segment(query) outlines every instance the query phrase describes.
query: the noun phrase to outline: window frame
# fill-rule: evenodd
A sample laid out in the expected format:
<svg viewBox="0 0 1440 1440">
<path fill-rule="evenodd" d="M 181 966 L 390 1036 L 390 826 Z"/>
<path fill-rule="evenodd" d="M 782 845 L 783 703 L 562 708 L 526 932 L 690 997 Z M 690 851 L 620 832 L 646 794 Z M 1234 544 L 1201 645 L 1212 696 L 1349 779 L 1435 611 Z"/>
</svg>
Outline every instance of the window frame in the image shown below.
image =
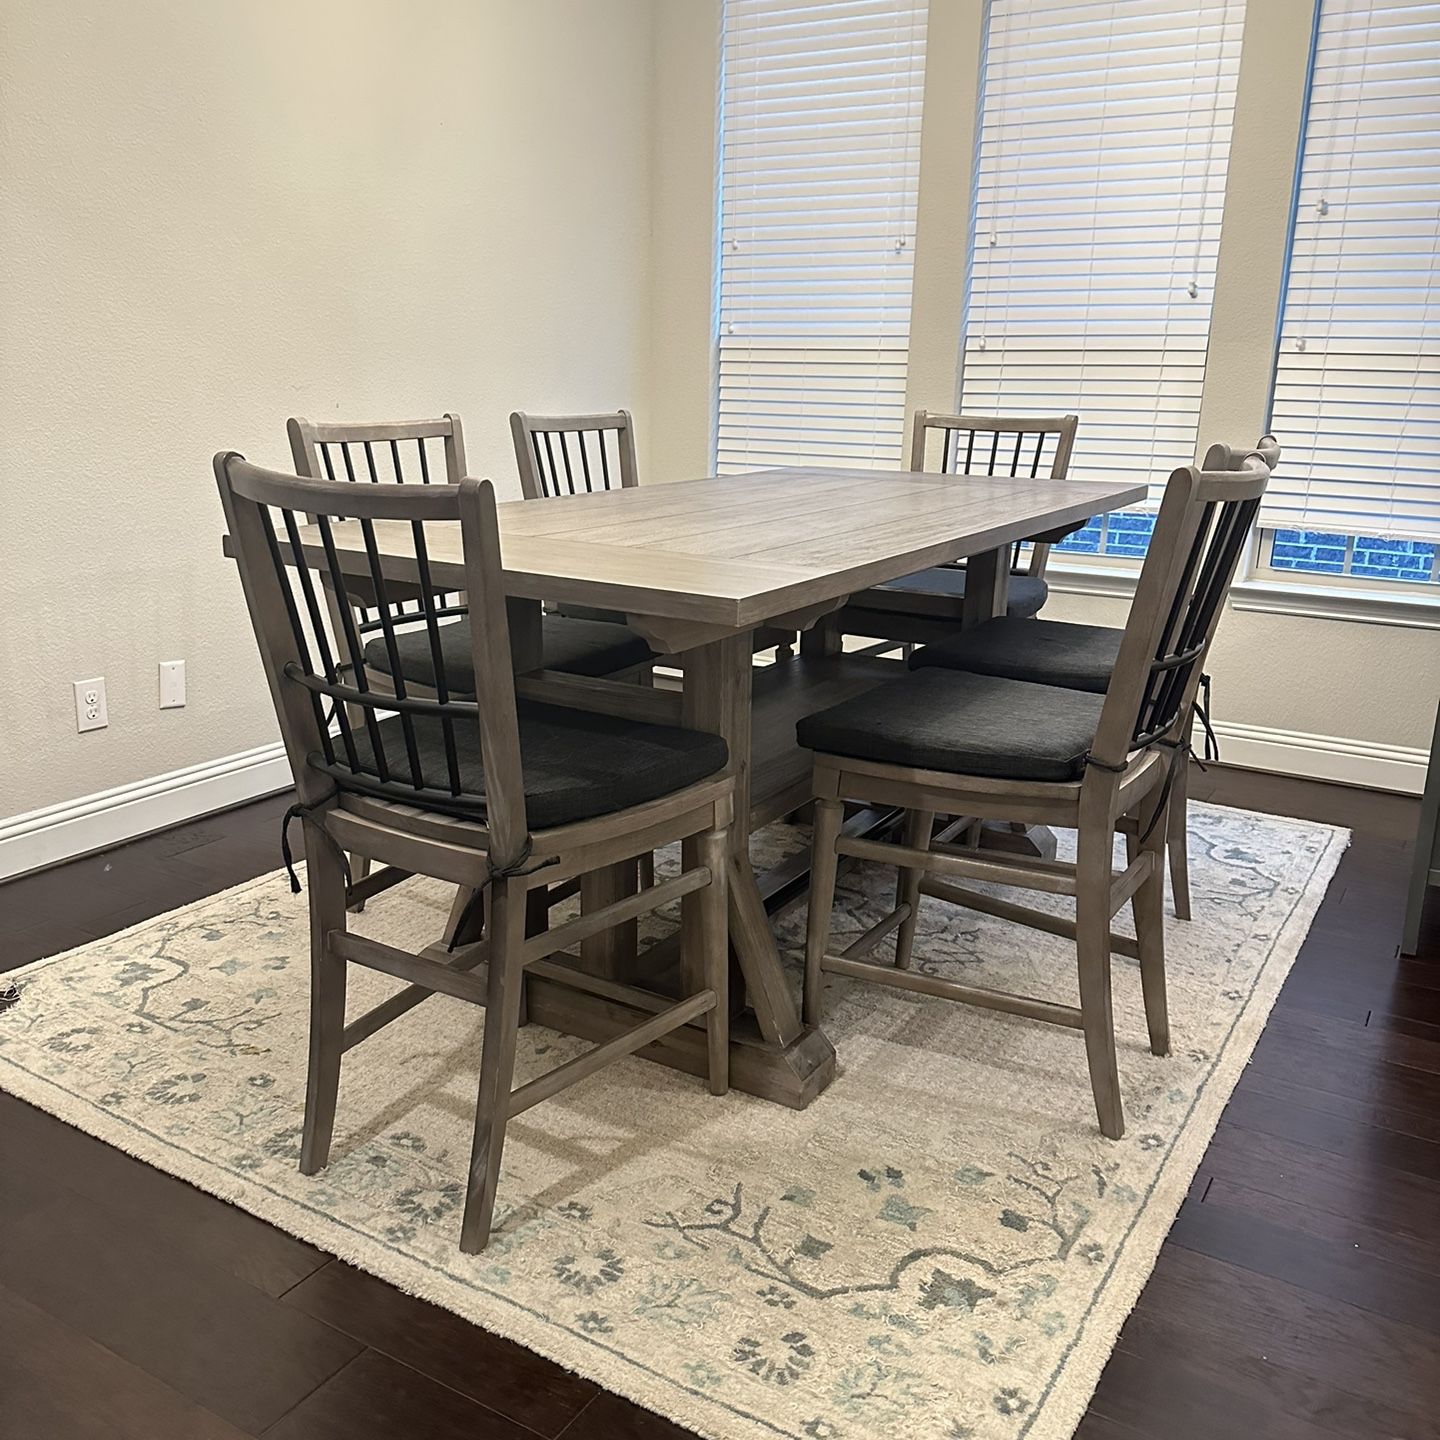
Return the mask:
<svg viewBox="0 0 1440 1440">
<path fill-rule="evenodd" d="M 1396 615 L 1423 613 L 1426 606 L 1435 610 L 1433 620 L 1424 622 L 1424 628 L 1440 627 L 1440 547 L 1434 562 L 1431 581 L 1419 582 L 1275 567 L 1270 560 L 1279 526 L 1256 526 L 1248 546 L 1238 581 L 1245 594 L 1262 601 L 1268 593 L 1288 600 L 1342 596 L 1346 605 L 1357 606 L 1367 614 L 1394 606 Z M 1282 357 L 1281 344 L 1300 213 L 1301 184 L 1320 45 L 1322 0 L 1316 0 L 1307 68 L 1284 257 L 1274 329 L 1269 391 L 1266 406 L 1267 428 L 1272 430 Z M 1349 559 L 1360 532 L 1315 532 L 1345 534 Z M 1331 608 L 1328 604 L 1315 612 L 1286 609 L 1285 613 L 1325 613 Z M 1385 623 L 1406 623 L 1400 618 Z M 1266 608 L 1258 603 L 1249 608 Z"/>
</svg>

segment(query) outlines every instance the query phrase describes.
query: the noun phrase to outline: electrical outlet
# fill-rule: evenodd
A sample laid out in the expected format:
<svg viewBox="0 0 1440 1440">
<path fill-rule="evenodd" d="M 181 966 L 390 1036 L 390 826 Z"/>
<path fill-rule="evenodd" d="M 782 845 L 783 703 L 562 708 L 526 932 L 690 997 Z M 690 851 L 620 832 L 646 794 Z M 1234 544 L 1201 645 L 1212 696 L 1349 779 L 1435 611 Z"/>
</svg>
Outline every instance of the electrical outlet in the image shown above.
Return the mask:
<svg viewBox="0 0 1440 1440">
<path fill-rule="evenodd" d="M 161 662 L 159 666 L 159 705 L 160 709 L 175 708 L 184 708 L 186 700 L 185 662 L 180 660 Z"/>
<path fill-rule="evenodd" d="M 108 727 L 108 713 L 104 677 L 90 679 L 73 682 L 77 731 L 83 733 Z"/>
</svg>

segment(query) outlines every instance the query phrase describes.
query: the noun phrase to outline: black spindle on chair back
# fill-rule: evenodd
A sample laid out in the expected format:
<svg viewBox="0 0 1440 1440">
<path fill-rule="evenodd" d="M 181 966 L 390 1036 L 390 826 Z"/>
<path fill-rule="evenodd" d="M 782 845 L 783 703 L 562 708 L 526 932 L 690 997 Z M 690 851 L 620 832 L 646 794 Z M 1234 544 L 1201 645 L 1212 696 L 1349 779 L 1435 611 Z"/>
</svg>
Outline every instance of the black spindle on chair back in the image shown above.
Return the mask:
<svg viewBox="0 0 1440 1440">
<path fill-rule="evenodd" d="M 638 483 L 631 415 L 624 410 L 607 414 L 576 416 L 537 416 L 515 411 L 511 416 L 511 428 L 523 492 L 527 499 L 550 498 L 632 487 Z"/>
<path fill-rule="evenodd" d="M 1280 452 L 1274 437 L 1266 435 L 1252 452 L 1235 452 L 1224 446 L 1211 447 L 1201 469 L 1187 466 L 1172 473 L 1166 487 L 1091 756 L 1108 768 L 1121 768 L 1130 753 L 1157 744 L 1176 745 L 1240 557 L 1258 513 L 1261 498 Z"/>
<path fill-rule="evenodd" d="M 519 754 L 493 492 L 489 482 L 422 485 L 301 479 L 258 468 L 229 452 L 216 456 L 215 467 L 244 586 L 302 803 L 314 804 L 336 788 L 491 822 L 498 803 L 506 812 L 505 829 L 524 834 L 524 803 L 517 769 L 491 767 L 492 748 Z M 477 698 L 457 699 L 448 692 L 441 655 L 442 584 L 462 566 L 471 609 Z M 435 663 L 435 693 L 409 691 L 396 652 L 396 635 L 402 621 L 425 626 Z M 358 587 L 374 597 L 377 629 L 384 639 L 391 669 L 380 678 L 366 664 L 364 631 L 348 606 L 326 607 L 324 594 L 354 593 Z M 400 615 L 393 597 L 395 565 L 382 555 L 381 533 L 387 554 L 402 549 L 413 559 L 415 611 Z M 483 789 L 463 773 L 460 759 L 479 725 L 486 764 Z M 463 561 L 455 523 L 464 518 Z"/>
</svg>

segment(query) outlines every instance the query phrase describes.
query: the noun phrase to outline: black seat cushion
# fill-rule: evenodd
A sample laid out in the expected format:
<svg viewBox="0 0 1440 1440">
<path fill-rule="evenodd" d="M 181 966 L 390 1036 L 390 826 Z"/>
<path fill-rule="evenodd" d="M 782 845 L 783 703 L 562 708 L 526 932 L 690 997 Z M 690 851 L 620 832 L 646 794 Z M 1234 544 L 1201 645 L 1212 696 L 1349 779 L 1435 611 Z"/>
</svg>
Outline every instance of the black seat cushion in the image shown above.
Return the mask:
<svg viewBox="0 0 1440 1440">
<path fill-rule="evenodd" d="M 1002 616 L 914 652 L 908 660 L 911 670 L 939 667 L 1103 694 L 1108 686 L 1124 634 L 1122 629 L 1037 619 L 1019 619 Z"/>
<path fill-rule="evenodd" d="M 522 701 L 517 707 L 528 822 L 533 829 L 544 829 L 622 810 L 670 794 L 722 770 L 728 761 L 727 743 L 717 735 L 667 726 L 655 725 Z M 464 717 L 454 723 L 461 796 L 448 801 L 416 800 L 423 806 L 481 819 L 485 816 L 485 775 L 477 722 Z M 415 714 L 412 720 L 422 782 L 428 789 L 449 792 L 449 778 L 440 718 Z M 401 716 L 395 714 L 377 723 L 391 781 L 409 786 L 411 778 Z M 379 779 L 371 738 L 363 726 L 355 736 L 359 772 Z M 310 765 L 333 775 L 346 790 L 348 771 L 326 766 L 323 755 L 311 754 Z M 337 742 L 337 760 L 345 762 L 344 747 Z"/>
<path fill-rule="evenodd" d="M 546 614 L 543 619 L 542 659 L 545 668 L 579 676 L 598 677 L 640 665 L 654 657 L 645 640 L 624 626 L 593 620 Z M 442 624 L 439 628 L 441 655 L 447 684 L 453 693 L 466 695 L 474 693 L 470 624 L 468 617 Z M 435 670 L 429 638 L 424 626 L 397 634 L 396 641 L 402 676 L 412 684 L 435 688 Z M 388 650 L 382 634 L 368 641 L 363 651 L 366 665 L 388 675 L 390 668 Z"/>
<path fill-rule="evenodd" d="M 856 597 L 857 603 L 873 605 L 876 594 L 896 597 L 898 609 L 903 606 L 902 596 L 910 594 L 949 598 L 955 602 L 954 612 L 957 617 L 965 594 L 966 572 L 963 567 L 937 566 L 873 587 L 868 599 Z M 1026 618 L 1035 616 L 1048 599 L 1048 586 L 1042 578 L 1024 574 L 1012 574 L 1008 580 L 1007 615 Z"/>
<path fill-rule="evenodd" d="M 1104 698 L 1084 692 L 929 667 L 803 719 L 796 726 L 800 745 L 825 753 L 965 775 L 1046 781 L 1068 781 L 1080 778 L 1099 720 Z"/>
</svg>

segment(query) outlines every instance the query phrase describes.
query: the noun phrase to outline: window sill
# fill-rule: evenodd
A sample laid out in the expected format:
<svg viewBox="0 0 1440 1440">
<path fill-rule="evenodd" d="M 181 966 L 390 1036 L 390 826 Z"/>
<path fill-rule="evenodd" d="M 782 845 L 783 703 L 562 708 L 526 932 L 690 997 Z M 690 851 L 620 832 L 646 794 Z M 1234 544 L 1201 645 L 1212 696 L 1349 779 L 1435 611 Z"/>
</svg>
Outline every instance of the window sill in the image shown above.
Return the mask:
<svg viewBox="0 0 1440 1440">
<path fill-rule="evenodd" d="M 1051 590 L 1057 593 L 1128 599 L 1132 597 L 1139 577 L 1139 564 L 1128 566 L 1121 564 L 1057 564 L 1053 554 L 1045 572 L 1045 578 Z"/>
<path fill-rule="evenodd" d="M 1433 598 L 1410 591 L 1391 593 L 1334 585 L 1315 585 L 1254 578 L 1233 584 L 1229 602 L 1235 610 L 1292 615 L 1407 628 L 1440 629 L 1440 594 Z"/>
<path fill-rule="evenodd" d="M 1407 628 L 1440 630 L 1440 594 L 1433 598 L 1412 592 L 1392 593 L 1340 586 L 1314 585 L 1253 578 L 1234 582 L 1229 597 L 1230 607 L 1237 610 L 1289 615 Z M 1139 566 L 1105 565 L 1057 565 L 1052 559 L 1045 576 L 1054 593 L 1132 599 L 1139 576 Z"/>
</svg>

